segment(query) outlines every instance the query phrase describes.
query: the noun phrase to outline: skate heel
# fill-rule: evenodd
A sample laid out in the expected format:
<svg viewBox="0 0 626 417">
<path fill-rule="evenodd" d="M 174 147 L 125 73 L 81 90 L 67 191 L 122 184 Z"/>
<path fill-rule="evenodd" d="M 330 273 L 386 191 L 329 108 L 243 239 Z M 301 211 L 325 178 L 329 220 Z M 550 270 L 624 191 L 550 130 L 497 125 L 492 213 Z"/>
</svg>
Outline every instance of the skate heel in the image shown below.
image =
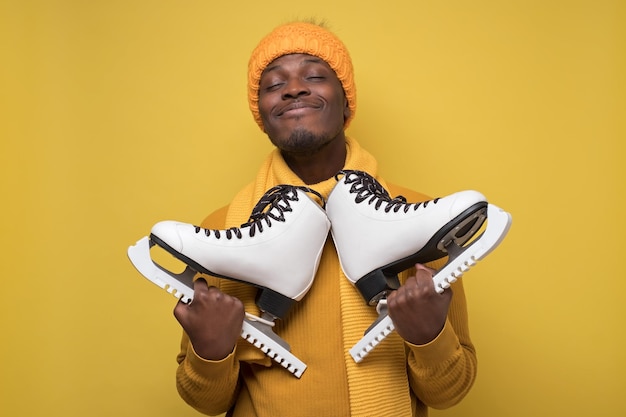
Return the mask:
<svg viewBox="0 0 626 417">
<path fill-rule="evenodd" d="M 362 296 L 369 305 L 376 305 L 381 299 L 385 298 L 390 291 L 398 289 L 400 287 L 400 283 L 397 274 L 386 274 L 381 267 L 364 276 L 354 284 Z"/>
<path fill-rule="evenodd" d="M 276 318 L 283 319 L 296 301 L 292 299 L 268 288 L 261 288 L 257 295 L 256 303 L 260 310 L 267 313 Z"/>
<path fill-rule="evenodd" d="M 391 291 L 399 288 L 400 284 L 397 274 L 413 266 L 417 263 L 427 263 L 451 255 L 456 255 L 471 238 L 475 236 L 487 218 L 487 202 L 479 202 L 466 210 L 439 230 L 421 250 L 408 256 L 389 263 L 368 273 L 356 281 L 355 285 L 368 305 L 375 305 Z"/>
</svg>

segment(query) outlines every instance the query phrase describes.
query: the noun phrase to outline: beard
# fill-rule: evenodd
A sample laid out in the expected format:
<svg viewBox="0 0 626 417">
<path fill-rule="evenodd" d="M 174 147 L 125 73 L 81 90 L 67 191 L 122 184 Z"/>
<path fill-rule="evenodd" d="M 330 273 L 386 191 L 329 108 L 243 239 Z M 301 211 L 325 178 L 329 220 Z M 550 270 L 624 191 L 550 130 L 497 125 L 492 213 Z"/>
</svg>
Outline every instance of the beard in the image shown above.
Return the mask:
<svg viewBox="0 0 626 417">
<path fill-rule="evenodd" d="M 283 152 L 288 154 L 304 156 L 312 155 L 316 153 L 327 145 L 333 140 L 333 136 L 326 133 L 319 133 L 317 134 L 301 127 L 300 127 L 291 132 L 288 138 L 281 140 L 270 139 L 273 144 Z"/>
</svg>

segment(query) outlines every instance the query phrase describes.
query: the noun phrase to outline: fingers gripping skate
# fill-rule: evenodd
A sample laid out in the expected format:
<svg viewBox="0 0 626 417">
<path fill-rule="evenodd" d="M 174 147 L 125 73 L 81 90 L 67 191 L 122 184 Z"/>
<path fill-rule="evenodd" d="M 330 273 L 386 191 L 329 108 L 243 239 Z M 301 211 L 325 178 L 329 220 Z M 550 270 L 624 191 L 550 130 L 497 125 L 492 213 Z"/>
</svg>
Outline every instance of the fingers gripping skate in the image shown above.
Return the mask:
<svg viewBox="0 0 626 417">
<path fill-rule="evenodd" d="M 487 212 L 488 220 L 487 228 L 482 235 L 465 247 L 461 247 L 453 243 L 447 246 L 450 257 L 447 264 L 434 275 L 433 279 L 436 291 L 441 293 L 478 262 L 484 258 L 500 244 L 510 229 L 512 219 L 511 215 L 493 204 L 489 204 Z M 376 346 L 395 330 L 394 324 L 383 307 L 383 313 L 378 321 L 368 330 L 364 336 L 350 351 L 351 356 L 357 363 L 362 361 Z"/>
<path fill-rule="evenodd" d="M 134 245 L 129 247 L 127 253 L 131 262 L 144 277 L 186 303 L 193 301 L 193 278 L 197 273 L 187 266 L 181 274 L 174 274 L 153 261 L 150 256 L 150 248 L 154 245 L 148 237 L 143 237 Z M 241 337 L 259 349 L 299 379 L 308 366 L 292 354 L 287 343 L 272 332 L 263 329 L 264 321 L 246 313 L 241 333 Z"/>
<path fill-rule="evenodd" d="M 272 331 L 274 320 L 285 316 L 293 304 L 305 296 L 313 282 L 330 227 L 330 223 L 323 208 L 325 200 L 319 193 L 307 187 L 279 185 L 267 191 L 255 206 L 248 221 L 240 226 L 222 230 L 207 229 L 185 223 L 173 221 L 163 221 L 154 225 L 149 238 L 145 238 L 129 249 L 129 257 L 138 270 L 151 281 L 184 300 L 189 300 L 193 297 L 192 282 L 194 271 L 255 286 L 260 290 L 256 302 L 263 315 L 258 318 L 247 313 L 242 332 L 243 337 L 299 378 L 307 366 L 290 353 L 289 345 Z M 174 274 L 154 262 L 150 255 L 150 247 L 157 245 L 188 266 L 182 274 Z M 310 195 L 314 195 L 321 203 L 316 202 Z"/>
</svg>

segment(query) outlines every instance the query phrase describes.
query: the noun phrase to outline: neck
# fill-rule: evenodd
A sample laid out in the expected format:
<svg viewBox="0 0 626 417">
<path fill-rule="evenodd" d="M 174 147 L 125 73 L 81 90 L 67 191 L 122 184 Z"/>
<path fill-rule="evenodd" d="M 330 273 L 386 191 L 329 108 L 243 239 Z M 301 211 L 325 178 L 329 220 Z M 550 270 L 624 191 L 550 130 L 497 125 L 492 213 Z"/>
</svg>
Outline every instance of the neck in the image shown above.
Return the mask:
<svg viewBox="0 0 626 417">
<path fill-rule="evenodd" d="M 345 136 L 341 135 L 316 151 L 304 154 L 289 152 L 282 152 L 283 158 L 291 170 L 307 185 L 319 183 L 332 177 L 344 167 L 347 152 Z"/>
</svg>

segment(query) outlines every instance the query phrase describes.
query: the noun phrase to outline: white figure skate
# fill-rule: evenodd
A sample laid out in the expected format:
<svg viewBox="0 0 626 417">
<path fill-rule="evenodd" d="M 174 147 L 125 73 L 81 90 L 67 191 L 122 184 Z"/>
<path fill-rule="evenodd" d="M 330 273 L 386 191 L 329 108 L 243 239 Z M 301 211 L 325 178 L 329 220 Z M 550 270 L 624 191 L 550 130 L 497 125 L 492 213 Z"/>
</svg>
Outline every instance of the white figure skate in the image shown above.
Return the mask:
<svg viewBox="0 0 626 417">
<path fill-rule="evenodd" d="M 256 302 L 263 314 L 260 318 L 247 313 L 242 331 L 242 336 L 299 378 L 306 368 L 305 364 L 292 354 L 288 344 L 271 330 L 275 319 L 284 317 L 293 303 L 302 299 L 311 287 L 330 228 L 330 223 L 322 207 L 309 197 L 308 192 L 316 194 L 323 201 L 320 195 L 309 188 L 281 185 L 268 191 L 256 205 L 248 222 L 238 227 L 222 230 L 205 229 L 189 224 L 173 221 L 158 222 L 152 229 L 150 238 L 145 237 L 129 248 L 128 255 L 135 267 L 150 280 L 186 302 L 192 301 L 193 293 L 193 277 L 198 272 L 251 284 L 260 289 Z M 152 261 L 149 248 L 156 244 L 188 265 L 182 274 L 174 274 Z"/>
<path fill-rule="evenodd" d="M 441 292 L 498 245 L 507 233 L 511 222 L 511 215 L 488 203 L 483 195 L 475 191 L 462 191 L 443 198 L 417 203 L 407 203 L 403 197 L 391 198 L 386 190 L 369 174 L 359 171 L 342 171 L 337 175 L 338 183 L 329 195 L 326 210 L 332 225 L 331 231 L 344 273 L 360 292 L 368 304 L 377 306 L 379 317 L 350 352 L 355 361 L 359 362 L 395 328 L 387 315 L 386 298 L 388 292 L 399 288 L 398 273 L 418 263 L 424 263 L 449 256 L 448 262 L 433 278 L 437 292 Z M 488 217 L 488 228 L 479 238 L 472 240 Z"/>
</svg>

